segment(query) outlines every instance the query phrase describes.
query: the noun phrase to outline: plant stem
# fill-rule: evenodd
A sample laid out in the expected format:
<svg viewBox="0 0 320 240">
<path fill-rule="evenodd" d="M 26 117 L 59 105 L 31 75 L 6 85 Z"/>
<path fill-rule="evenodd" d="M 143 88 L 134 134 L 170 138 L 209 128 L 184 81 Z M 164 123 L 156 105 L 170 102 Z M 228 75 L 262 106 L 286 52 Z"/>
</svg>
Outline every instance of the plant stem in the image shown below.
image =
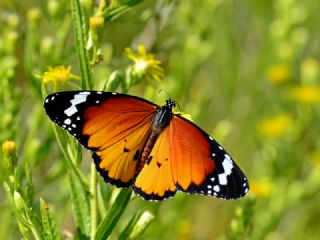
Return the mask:
<svg viewBox="0 0 320 240">
<path fill-rule="evenodd" d="M 94 239 L 96 233 L 98 217 L 97 210 L 98 212 L 97 203 L 97 175 L 96 168 L 93 162 L 91 163 L 90 178 L 90 190 L 91 196 L 90 200 L 91 218 L 91 228 L 90 235 L 92 240 Z"/>
</svg>

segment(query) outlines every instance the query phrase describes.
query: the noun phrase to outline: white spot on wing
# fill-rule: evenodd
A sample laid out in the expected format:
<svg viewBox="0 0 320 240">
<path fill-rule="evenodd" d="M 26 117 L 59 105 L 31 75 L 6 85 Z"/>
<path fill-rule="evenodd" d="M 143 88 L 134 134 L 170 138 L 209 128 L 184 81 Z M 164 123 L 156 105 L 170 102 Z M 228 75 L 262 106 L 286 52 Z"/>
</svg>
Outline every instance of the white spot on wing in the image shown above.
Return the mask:
<svg viewBox="0 0 320 240">
<path fill-rule="evenodd" d="M 63 122 L 68 125 L 71 123 L 71 119 L 69 118 L 68 118 Z"/>
<path fill-rule="evenodd" d="M 219 181 L 220 185 L 227 185 L 227 175 L 224 173 L 220 174 L 218 174 Z"/>
<path fill-rule="evenodd" d="M 65 114 L 70 117 L 78 111 L 76 107 L 76 105 L 80 104 L 81 103 L 86 101 L 87 97 L 90 93 L 91 92 L 80 92 L 79 94 L 75 94 L 73 99 L 69 102 L 71 102 L 71 106 L 64 111 Z"/>
<path fill-rule="evenodd" d="M 213 188 L 214 191 L 219 192 L 220 190 L 220 189 L 219 185 L 215 185 Z"/>
<path fill-rule="evenodd" d="M 79 95 L 89 95 L 91 93 L 87 91 L 82 91 L 84 92 L 79 92 L 78 96 Z"/>
<path fill-rule="evenodd" d="M 230 175 L 232 171 L 231 171 L 233 167 L 234 167 L 230 157 L 229 155 L 225 154 L 225 158 L 223 162 L 222 161 L 222 165 L 224 169 L 224 171 L 226 175 Z"/>
</svg>

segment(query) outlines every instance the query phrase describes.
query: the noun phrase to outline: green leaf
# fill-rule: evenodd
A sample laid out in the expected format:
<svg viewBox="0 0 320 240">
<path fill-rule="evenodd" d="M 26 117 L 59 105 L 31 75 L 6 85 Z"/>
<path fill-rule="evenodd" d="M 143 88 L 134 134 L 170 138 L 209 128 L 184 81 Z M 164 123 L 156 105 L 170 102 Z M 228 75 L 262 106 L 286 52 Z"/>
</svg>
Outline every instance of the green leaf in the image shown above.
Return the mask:
<svg viewBox="0 0 320 240">
<path fill-rule="evenodd" d="M 129 238 L 130 234 L 132 231 L 134 226 L 137 222 L 142 214 L 142 212 L 139 212 L 135 214 L 131 219 L 125 228 L 120 234 L 118 238 L 120 240 L 124 240 Z"/>
<path fill-rule="evenodd" d="M 4 188 L 7 195 L 7 197 L 11 205 L 11 207 L 16 216 L 19 229 L 24 239 L 29 239 L 29 229 L 23 224 L 22 223 L 26 222 L 25 217 L 24 215 L 19 212 L 15 206 L 16 206 L 15 202 L 13 198 L 13 194 L 12 191 L 13 191 L 10 187 L 5 181 L 4 183 Z"/>
<path fill-rule="evenodd" d="M 107 8 L 101 15 L 104 17 L 105 21 L 105 22 L 112 21 L 119 17 L 123 14 L 130 10 L 131 8 L 132 7 L 142 2 L 142 0 L 129 0 L 124 3 L 115 7 L 111 8 Z"/>
<path fill-rule="evenodd" d="M 78 175 L 76 174 L 72 171 L 70 171 L 69 175 L 70 185 L 70 189 L 72 205 L 73 212 L 76 224 L 77 229 L 78 228 L 82 235 L 89 237 L 90 233 L 90 215 L 89 200 L 88 198 L 89 196 L 87 187 L 82 184 L 82 182 Z"/>
<path fill-rule="evenodd" d="M 73 21 L 73 25 L 75 30 L 75 35 L 77 50 L 80 66 L 82 79 L 81 83 L 83 91 L 84 90 L 91 90 L 93 87 L 93 77 L 92 70 L 90 64 L 90 59 L 88 51 L 86 50 L 87 36 L 88 35 L 86 35 L 88 31 L 86 26 L 85 15 L 84 15 L 82 7 L 79 0 L 71 0 L 71 9 Z"/>
<path fill-rule="evenodd" d="M 31 206 L 33 202 L 34 192 L 35 194 L 34 186 L 32 180 L 32 176 L 28 163 L 25 163 L 25 172 L 26 178 L 25 195 L 26 201 L 28 206 Z"/>
<path fill-rule="evenodd" d="M 126 188 L 123 188 L 119 193 L 108 213 L 104 218 L 98 227 L 95 237 L 96 240 L 103 240 L 108 238 L 118 222 L 120 218 L 127 206 L 129 202 L 131 194 L 131 190 Z"/>
<path fill-rule="evenodd" d="M 121 233 L 118 238 L 119 240 L 134 239 L 138 239 L 154 218 L 154 215 L 151 213 L 147 211 L 143 212 L 138 212 L 129 222 L 125 228 Z"/>
<path fill-rule="evenodd" d="M 40 199 L 40 207 L 43 232 L 42 233 L 43 237 L 47 240 L 52 240 L 61 239 L 58 233 L 53 212 L 48 206 L 46 202 L 41 198 Z"/>
</svg>

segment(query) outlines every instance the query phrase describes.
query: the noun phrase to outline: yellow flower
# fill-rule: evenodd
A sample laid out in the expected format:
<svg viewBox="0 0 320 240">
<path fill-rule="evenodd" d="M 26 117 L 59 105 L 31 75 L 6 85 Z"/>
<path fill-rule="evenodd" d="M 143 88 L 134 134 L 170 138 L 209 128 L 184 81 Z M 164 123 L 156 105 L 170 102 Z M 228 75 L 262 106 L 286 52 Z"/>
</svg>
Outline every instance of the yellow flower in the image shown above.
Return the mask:
<svg viewBox="0 0 320 240">
<path fill-rule="evenodd" d="M 270 196 L 272 194 L 274 187 L 273 183 L 268 179 L 263 179 L 256 181 L 252 181 L 250 185 L 250 190 L 249 194 L 250 194 L 258 198 L 261 198 Z"/>
<path fill-rule="evenodd" d="M 274 84 L 280 84 L 286 81 L 292 76 L 292 72 L 291 68 L 287 65 L 281 64 L 277 64 L 279 65 L 275 65 L 271 66 L 268 68 L 266 73 L 269 80 Z"/>
<path fill-rule="evenodd" d="M 292 88 L 289 92 L 289 97 L 294 100 L 301 103 L 319 103 L 320 101 L 320 88 L 316 86 L 310 86 L 301 86 Z"/>
<path fill-rule="evenodd" d="M 126 56 L 130 59 L 134 61 L 133 69 L 133 74 L 135 74 L 141 78 L 144 78 L 148 80 L 153 80 L 160 81 L 162 77 L 163 78 L 164 74 L 163 69 L 159 66 L 161 62 L 155 59 L 153 54 L 149 54 L 147 53 L 145 48 L 143 45 L 139 45 L 138 48 L 138 53 L 134 52 L 131 48 L 126 48 L 125 51 Z"/>
<path fill-rule="evenodd" d="M 63 66 L 59 66 L 55 67 L 48 67 L 48 71 L 44 72 L 45 73 L 41 76 L 37 76 L 37 77 L 42 78 L 44 83 L 52 82 L 55 84 L 63 84 L 67 81 L 71 79 L 80 80 L 80 77 L 71 73 L 71 66 L 70 66 L 67 68 Z"/>
<path fill-rule="evenodd" d="M 287 115 L 284 114 L 264 119 L 258 123 L 258 131 L 263 135 L 267 137 L 279 137 L 285 133 L 290 127 L 292 123 L 292 118 Z"/>
</svg>

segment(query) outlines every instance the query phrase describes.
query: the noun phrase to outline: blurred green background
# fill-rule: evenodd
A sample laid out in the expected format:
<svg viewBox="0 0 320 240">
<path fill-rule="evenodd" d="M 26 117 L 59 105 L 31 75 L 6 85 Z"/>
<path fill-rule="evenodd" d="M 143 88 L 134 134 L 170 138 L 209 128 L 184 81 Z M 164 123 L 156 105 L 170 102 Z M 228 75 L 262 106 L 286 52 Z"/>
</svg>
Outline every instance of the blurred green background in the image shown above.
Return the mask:
<svg viewBox="0 0 320 240">
<path fill-rule="evenodd" d="M 140 44 L 160 62 L 165 74 L 161 82 L 142 80 L 128 88 L 128 93 L 139 96 L 160 104 L 169 97 L 178 101 L 182 111 L 191 115 L 194 122 L 203 128 L 225 147 L 248 177 L 251 187 L 248 197 L 235 201 L 225 201 L 203 196 L 193 196 L 179 193 L 173 198 L 161 203 L 147 202 L 135 197 L 129 204 L 111 238 L 115 239 L 133 214 L 139 210 L 152 212 L 155 217 L 140 239 L 317 239 L 320 235 L 320 140 L 319 136 L 320 70 L 320 54 L 319 1 L 275 0 L 245 1 L 227 0 L 197 0 L 181 1 L 160 0 L 156 1 L 106 1 L 106 9 L 132 5 L 119 15 L 105 20 L 103 28 L 98 30 L 99 38 L 97 45 L 103 58 L 92 66 L 95 89 L 101 90 L 115 71 L 123 72 L 133 64 L 124 53 L 128 46 L 135 51 Z M 24 172 L 25 162 L 29 166 L 33 182 L 31 204 L 33 211 L 38 212 L 39 198 L 43 197 L 54 211 L 59 233 L 63 239 L 71 239 L 75 229 L 69 194 L 68 166 L 59 148 L 48 120 L 42 107 L 41 78 L 48 68 L 63 65 L 72 67 L 71 73 L 81 76 L 69 1 L 65 0 L 31 1 L 0 1 L 0 141 L 13 140 L 17 143 L 18 176 L 22 186 L 28 177 Z M 21 239 L 16 218 L 2 184 L 0 190 L 0 239 Z M 82 0 L 86 21 L 97 12 L 99 1 Z M 90 155 L 84 150 L 84 157 L 80 168 L 87 180 L 89 179 Z M 0 183 L 9 181 L 8 170 L 2 153 L 0 168 Z M 79 88 L 79 81 L 73 79 L 70 84 L 60 86 L 58 90 Z M 99 187 L 112 191 L 113 187 L 103 184 L 99 176 Z M 119 86 L 118 91 L 124 90 Z"/>
</svg>

